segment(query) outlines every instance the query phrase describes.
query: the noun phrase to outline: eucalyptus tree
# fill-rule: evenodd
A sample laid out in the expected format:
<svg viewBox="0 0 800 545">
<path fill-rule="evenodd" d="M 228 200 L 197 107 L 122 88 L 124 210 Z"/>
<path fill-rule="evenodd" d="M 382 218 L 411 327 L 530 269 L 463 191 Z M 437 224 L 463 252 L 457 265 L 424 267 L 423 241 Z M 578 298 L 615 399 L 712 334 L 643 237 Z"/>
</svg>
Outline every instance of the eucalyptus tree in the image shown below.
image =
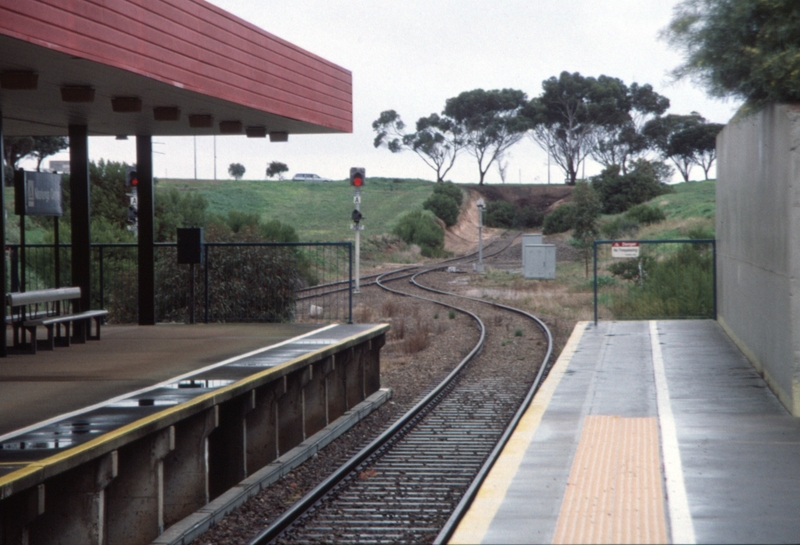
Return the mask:
<svg viewBox="0 0 800 545">
<path fill-rule="evenodd" d="M 610 122 L 600 124 L 597 128 L 594 147 L 591 153 L 592 157 L 606 168 L 618 164 L 623 174 L 627 174 L 631 164 L 638 159 L 645 157 L 652 148 L 651 143 L 643 132 L 644 125 L 650 120 L 664 114 L 670 105 L 669 99 L 655 92 L 650 84 L 639 85 L 636 81 L 628 87 L 620 81 L 616 91 L 626 96 L 617 98 L 617 103 L 620 110 L 618 116 L 610 116 Z"/>
<path fill-rule="evenodd" d="M 276 161 L 273 161 L 268 164 L 266 171 L 266 176 L 271 178 L 277 175 L 279 180 L 283 180 L 284 178 L 283 174 L 289 171 L 288 165 L 284 163 Z"/>
<path fill-rule="evenodd" d="M 542 82 L 543 93 L 532 99 L 525 108 L 524 114 L 529 120 L 531 138 L 561 167 L 565 174 L 565 182 L 570 185 L 575 184 L 580 166 L 595 149 L 597 140 L 603 127 L 611 128 L 624 123 L 626 113 L 631 108 L 627 88 L 621 80 L 604 76 L 593 78 L 563 71 L 558 78 L 552 77 Z"/>
<path fill-rule="evenodd" d="M 800 3 L 796 0 L 684 0 L 676 6 L 672 20 L 662 35 L 675 48 L 684 51 L 684 62 L 672 72 L 678 78 L 689 77 L 701 83 L 711 96 L 743 99 L 749 106 L 758 106 L 771 102 L 800 102 L 800 42 L 797 38 L 800 33 Z"/>
<path fill-rule="evenodd" d="M 228 171 L 229 175 L 237 180 L 241 179 L 245 173 L 246 169 L 242 164 L 238 163 L 230 163 Z"/>
<path fill-rule="evenodd" d="M 724 128 L 722 124 L 710 123 L 697 112 L 693 112 L 688 115 L 680 115 L 672 114 L 650 120 L 645 126 L 643 132 L 660 152 L 664 159 L 670 159 L 674 163 L 684 180 L 688 182 L 692 166 L 699 165 L 704 171 L 707 180 L 708 173 L 716 157 L 716 135 Z"/>
<path fill-rule="evenodd" d="M 37 136 L 33 137 L 8 137 L 4 138 L 4 160 L 7 165 L 16 170 L 21 159 L 30 156 L 37 160 L 37 171 L 41 171 L 41 164 L 45 158 L 54 155 L 68 147 L 68 138 L 59 136 Z"/>
<path fill-rule="evenodd" d="M 465 92 L 447 100 L 443 114 L 454 121 L 463 139 L 464 146 L 477 162 L 479 173 L 479 184 L 483 185 L 486 173 L 495 161 L 501 161 L 508 149 L 523 138 L 529 127 L 528 121 L 522 112 L 527 103 L 527 97 L 524 92 L 512 89 L 490 90 L 477 89 Z"/>
<path fill-rule="evenodd" d="M 405 124 L 398 113 L 394 110 L 388 110 L 381 113 L 378 119 L 373 122 L 372 126 L 376 134 L 374 141 L 374 147 L 386 147 L 389 151 L 396 153 L 406 150 L 410 150 L 417 154 L 425 163 L 436 172 L 437 182 L 442 182 L 447 174 L 452 168 L 457 157 L 464 147 L 464 141 L 459 127 L 454 120 L 434 113 L 419 119 L 416 124 L 416 132 L 405 133 Z"/>
</svg>

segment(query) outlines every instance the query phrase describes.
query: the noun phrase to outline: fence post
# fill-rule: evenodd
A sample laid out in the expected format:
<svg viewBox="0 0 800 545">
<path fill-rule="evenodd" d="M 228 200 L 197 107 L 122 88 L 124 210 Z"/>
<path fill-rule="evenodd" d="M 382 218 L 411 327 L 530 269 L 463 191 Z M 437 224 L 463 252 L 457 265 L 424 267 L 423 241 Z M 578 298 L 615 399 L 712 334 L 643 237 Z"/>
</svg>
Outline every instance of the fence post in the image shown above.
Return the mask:
<svg viewBox="0 0 800 545">
<path fill-rule="evenodd" d="M 717 288 L 716 284 L 717 276 L 716 253 L 716 240 L 714 238 L 711 242 L 712 246 L 712 263 L 713 271 L 712 275 L 713 289 L 713 312 L 714 320 L 717 321 Z"/>
<path fill-rule="evenodd" d="M 20 291 L 19 270 L 19 250 L 18 246 L 10 246 L 10 280 L 11 284 L 10 291 L 15 292 Z"/>
<path fill-rule="evenodd" d="M 205 308 L 204 311 L 204 323 L 208 324 L 209 320 L 209 277 L 210 247 L 207 243 L 204 248 L 204 291 Z"/>
<path fill-rule="evenodd" d="M 54 215 L 54 252 L 55 284 L 55 288 L 61 288 L 60 279 L 60 242 L 59 217 Z"/>
<path fill-rule="evenodd" d="M 348 324 L 353 324 L 353 247 L 352 243 L 348 243 L 349 257 L 349 286 L 348 290 L 349 294 L 349 313 Z"/>
<path fill-rule="evenodd" d="M 598 320 L 598 292 L 597 269 L 597 242 L 596 239 L 593 243 L 593 282 L 594 314 L 594 324 L 597 328 Z"/>
<path fill-rule="evenodd" d="M 100 304 L 101 309 L 105 308 L 104 295 L 104 248 L 101 244 L 99 247 L 99 274 Z"/>
</svg>

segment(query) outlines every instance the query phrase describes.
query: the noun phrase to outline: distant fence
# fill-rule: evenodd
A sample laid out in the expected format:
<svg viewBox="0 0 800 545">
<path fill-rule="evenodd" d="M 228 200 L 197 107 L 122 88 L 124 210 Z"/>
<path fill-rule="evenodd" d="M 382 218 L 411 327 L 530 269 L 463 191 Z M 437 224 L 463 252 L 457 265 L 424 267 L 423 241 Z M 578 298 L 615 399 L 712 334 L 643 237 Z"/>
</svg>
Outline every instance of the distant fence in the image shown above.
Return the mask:
<svg viewBox="0 0 800 545">
<path fill-rule="evenodd" d="M 352 321 L 352 243 L 254 243 L 205 243 L 205 261 L 199 265 L 177 265 L 177 243 L 158 243 L 155 248 L 156 318 L 157 322 L 308 322 Z M 92 307 L 109 309 L 109 321 L 117 323 L 134 323 L 138 321 L 138 246 L 134 243 L 91 244 Z M 71 246 L 61 244 L 57 255 L 54 245 L 33 244 L 23 247 L 7 244 L 9 273 L 6 291 L 25 291 L 71 285 Z M 337 284 L 338 290 L 309 289 L 309 287 Z"/>
<path fill-rule="evenodd" d="M 716 319 L 717 312 L 716 295 L 716 244 L 714 239 L 687 239 L 683 240 L 605 240 L 595 241 L 593 246 L 594 266 L 594 320 L 625 320 L 705 318 Z"/>
</svg>

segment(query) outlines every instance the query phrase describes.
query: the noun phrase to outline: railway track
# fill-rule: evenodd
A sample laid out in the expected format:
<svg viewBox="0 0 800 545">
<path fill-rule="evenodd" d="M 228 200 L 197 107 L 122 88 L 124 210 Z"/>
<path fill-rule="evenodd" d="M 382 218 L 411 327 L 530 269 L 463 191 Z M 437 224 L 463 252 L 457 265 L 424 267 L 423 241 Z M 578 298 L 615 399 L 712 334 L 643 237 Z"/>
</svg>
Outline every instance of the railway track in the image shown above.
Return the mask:
<svg viewBox="0 0 800 545">
<path fill-rule="evenodd" d="M 378 278 L 387 274 L 396 275 L 403 275 L 402 278 L 408 278 L 420 271 L 444 266 L 450 264 L 467 264 L 477 260 L 478 252 L 451 258 L 438 262 L 432 266 L 416 265 L 401 268 L 389 273 L 379 273 L 360 276 L 360 287 L 375 285 Z M 347 291 L 351 281 L 345 280 L 304 288 L 297 290 L 297 301 L 304 301 L 324 296 Z M 520 236 L 521 232 L 507 232 L 491 242 L 483 250 L 483 259 L 489 259 L 503 252 Z"/>
<path fill-rule="evenodd" d="M 522 311 L 482 300 L 455 295 L 443 289 L 455 276 L 440 269 L 464 262 L 463 258 L 413 273 L 410 283 L 405 281 L 411 274 L 407 271 L 394 271 L 374 280 L 382 288 L 397 294 L 424 299 L 471 316 L 481 333 L 479 340 L 467 356 L 445 380 L 434 388 L 403 417 L 253 539 L 252 544 L 296 542 L 441 542 L 446 541 L 508 435 L 538 386 L 552 351 L 552 339 L 545 325 L 535 317 Z M 518 358 L 519 350 L 503 350 L 511 342 L 528 343 L 530 357 Z M 500 253 L 507 245 L 501 244 L 495 253 Z"/>
</svg>

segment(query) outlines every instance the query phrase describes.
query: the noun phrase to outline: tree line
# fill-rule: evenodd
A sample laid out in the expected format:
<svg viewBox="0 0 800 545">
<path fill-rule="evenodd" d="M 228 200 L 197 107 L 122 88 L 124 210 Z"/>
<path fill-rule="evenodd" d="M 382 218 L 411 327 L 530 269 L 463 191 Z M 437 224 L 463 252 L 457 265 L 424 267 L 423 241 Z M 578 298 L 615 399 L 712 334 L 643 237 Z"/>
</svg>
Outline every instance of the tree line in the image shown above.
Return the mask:
<svg viewBox="0 0 800 545">
<path fill-rule="evenodd" d="M 375 147 L 384 147 L 392 152 L 413 151 L 435 172 L 438 183 L 443 181 L 459 156 L 466 153 L 477 162 L 479 185 L 492 165 L 496 165 L 504 181 L 506 164 L 504 159 L 509 149 L 527 136 L 546 152 L 564 173 L 566 184 L 575 185 L 582 163 L 590 157 L 608 169 L 618 169 L 624 176 L 638 161 L 650 162 L 663 181 L 670 178 L 673 170 L 663 161 L 672 161 L 685 181 L 689 180 L 690 170 L 695 165 L 701 166 L 707 179 L 709 170 L 716 157 L 715 138 L 724 125 L 710 122 L 694 111 L 687 115 L 665 114 L 671 104 L 668 98 L 654 91 L 651 85 L 627 84 L 620 79 L 603 75 L 596 78 L 565 71 L 542 82 L 542 94 L 530 99 L 522 90 L 508 89 L 467 91 L 446 100 L 442 114 L 433 113 L 416 121 L 415 130 L 409 130 L 396 110 L 384 110 L 373 124 Z"/>
</svg>

